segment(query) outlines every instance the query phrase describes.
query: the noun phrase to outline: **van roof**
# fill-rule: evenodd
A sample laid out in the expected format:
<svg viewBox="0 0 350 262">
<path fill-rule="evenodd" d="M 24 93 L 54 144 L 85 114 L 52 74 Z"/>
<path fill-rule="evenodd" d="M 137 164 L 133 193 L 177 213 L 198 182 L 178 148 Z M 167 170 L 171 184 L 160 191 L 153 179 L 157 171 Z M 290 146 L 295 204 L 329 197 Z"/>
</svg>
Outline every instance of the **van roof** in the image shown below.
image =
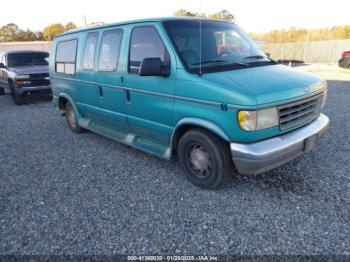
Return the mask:
<svg viewBox="0 0 350 262">
<path fill-rule="evenodd" d="M 114 23 L 110 23 L 93 25 L 75 29 L 73 29 L 62 34 L 57 36 L 57 37 L 85 31 L 100 29 L 116 26 L 131 24 L 143 23 L 152 22 L 160 22 L 174 20 L 197 20 L 202 19 L 199 17 L 161 17 L 159 18 L 152 18 L 133 20 L 120 22 Z M 207 18 L 202 18 L 204 20 L 221 21 Z"/>
</svg>

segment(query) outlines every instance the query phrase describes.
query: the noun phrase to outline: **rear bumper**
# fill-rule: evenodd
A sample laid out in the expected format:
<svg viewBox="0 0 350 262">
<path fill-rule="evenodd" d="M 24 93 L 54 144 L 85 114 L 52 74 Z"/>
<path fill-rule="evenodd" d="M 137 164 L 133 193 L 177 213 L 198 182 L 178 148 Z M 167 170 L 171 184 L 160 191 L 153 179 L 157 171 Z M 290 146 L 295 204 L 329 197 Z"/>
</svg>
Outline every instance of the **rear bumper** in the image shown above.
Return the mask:
<svg viewBox="0 0 350 262">
<path fill-rule="evenodd" d="M 320 114 L 320 116 L 308 125 L 286 134 L 259 142 L 248 144 L 231 143 L 230 146 L 233 161 L 239 173 L 243 174 L 252 175 L 262 173 L 277 167 L 294 159 L 295 158 L 312 149 L 317 143 L 318 138 L 324 134 L 329 129 L 329 119 L 325 114 Z"/>
<path fill-rule="evenodd" d="M 16 91 L 19 95 L 44 94 L 52 94 L 51 87 L 50 85 L 47 85 L 43 86 L 28 86 L 18 87 L 16 90 Z"/>
</svg>

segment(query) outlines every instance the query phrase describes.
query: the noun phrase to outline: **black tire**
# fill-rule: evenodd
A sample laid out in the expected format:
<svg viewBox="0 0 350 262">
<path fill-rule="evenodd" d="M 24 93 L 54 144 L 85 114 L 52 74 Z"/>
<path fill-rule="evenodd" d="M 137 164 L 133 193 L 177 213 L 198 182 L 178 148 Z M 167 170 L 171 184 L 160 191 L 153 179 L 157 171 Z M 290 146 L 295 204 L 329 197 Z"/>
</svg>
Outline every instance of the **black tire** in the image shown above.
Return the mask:
<svg viewBox="0 0 350 262">
<path fill-rule="evenodd" d="M 5 91 L 3 87 L 2 89 L 0 86 L 0 96 L 5 95 Z"/>
<path fill-rule="evenodd" d="M 78 124 L 75 112 L 73 107 L 68 101 L 65 106 L 65 111 L 66 119 L 68 126 L 73 132 L 77 133 L 81 133 L 86 132 L 86 129 L 79 127 Z"/>
<path fill-rule="evenodd" d="M 11 95 L 13 102 L 17 105 L 22 105 L 24 102 L 24 98 L 23 96 L 18 94 L 15 90 L 12 84 L 10 84 Z"/>
<path fill-rule="evenodd" d="M 205 130 L 199 129 L 192 129 L 184 134 L 181 138 L 178 145 L 178 157 L 181 165 L 186 175 L 190 180 L 195 185 L 205 189 L 215 189 L 227 183 L 232 177 L 234 171 L 234 167 L 228 143 L 211 133 Z"/>
</svg>

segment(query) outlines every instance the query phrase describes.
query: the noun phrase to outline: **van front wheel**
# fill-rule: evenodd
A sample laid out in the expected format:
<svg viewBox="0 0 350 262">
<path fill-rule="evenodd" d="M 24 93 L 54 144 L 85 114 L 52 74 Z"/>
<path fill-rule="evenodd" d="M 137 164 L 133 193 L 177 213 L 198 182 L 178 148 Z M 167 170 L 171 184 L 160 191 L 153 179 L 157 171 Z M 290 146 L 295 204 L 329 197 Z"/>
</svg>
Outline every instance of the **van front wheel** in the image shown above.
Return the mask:
<svg viewBox="0 0 350 262">
<path fill-rule="evenodd" d="M 68 101 L 65 106 L 65 112 L 67 123 L 69 127 L 73 132 L 78 133 L 82 133 L 86 131 L 86 130 L 78 126 L 78 124 L 76 116 L 74 109 L 70 103 Z"/>
<path fill-rule="evenodd" d="M 178 157 L 181 165 L 190 181 L 194 184 L 205 189 L 214 189 L 226 183 L 231 179 L 233 172 L 233 164 L 228 144 L 208 131 L 197 129 L 189 131 L 182 136 L 179 142 L 178 149 Z"/>
</svg>

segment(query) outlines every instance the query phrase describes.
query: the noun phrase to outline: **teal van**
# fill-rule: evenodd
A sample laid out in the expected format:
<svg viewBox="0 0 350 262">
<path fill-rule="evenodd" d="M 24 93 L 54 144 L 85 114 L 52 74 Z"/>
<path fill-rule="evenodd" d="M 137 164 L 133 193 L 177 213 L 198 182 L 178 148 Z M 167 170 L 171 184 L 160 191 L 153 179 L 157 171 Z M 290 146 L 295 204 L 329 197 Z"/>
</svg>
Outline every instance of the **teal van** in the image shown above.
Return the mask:
<svg viewBox="0 0 350 262">
<path fill-rule="evenodd" d="M 77 134 L 88 130 L 167 160 L 177 157 L 186 175 L 194 184 L 203 188 L 216 188 L 229 180 L 235 172 L 246 174 L 258 174 L 275 168 L 293 159 L 314 147 L 318 139 L 329 128 L 329 118 L 320 112 L 326 101 L 327 83 L 317 76 L 297 71 L 285 66 L 277 64 L 258 48 L 254 42 L 235 24 L 222 21 L 193 18 L 159 18 L 104 25 L 70 31 L 55 38 L 52 44 L 49 69 L 55 105 L 66 118 L 69 128 Z"/>
</svg>

